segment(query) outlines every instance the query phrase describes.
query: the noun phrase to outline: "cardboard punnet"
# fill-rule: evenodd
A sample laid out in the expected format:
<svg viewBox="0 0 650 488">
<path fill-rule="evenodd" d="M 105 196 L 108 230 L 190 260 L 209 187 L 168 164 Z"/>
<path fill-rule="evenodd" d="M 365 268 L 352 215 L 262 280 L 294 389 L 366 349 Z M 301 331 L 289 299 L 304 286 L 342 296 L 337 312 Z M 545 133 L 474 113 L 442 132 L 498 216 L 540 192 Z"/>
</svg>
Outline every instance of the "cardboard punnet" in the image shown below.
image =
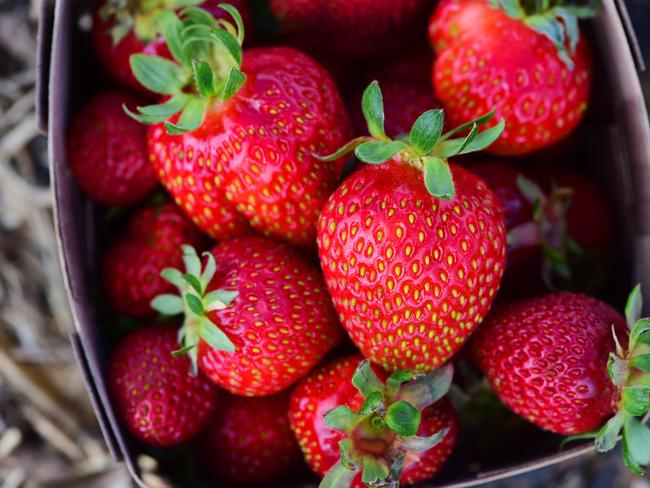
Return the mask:
<svg viewBox="0 0 650 488">
<path fill-rule="evenodd" d="M 70 173 L 66 160 L 65 135 L 70 116 L 83 97 L 78 78 L 80 67 L 90 70 L 80 54 L 87 46 L 79 27 L 79 13 L 85 2 L 70 0 L 41 0 L 41 23 L 39 27 L 37 110 L 39 129 L 48 132 L 51 179 L 53 189 L 55 221 L 62 267 L 75 323 L 71 341 L 108 448 L 116 461 L 123 461 L 136 482 L 145 487 L 136 462 L 137 449 L 118 420 L 108 395 L 105 380 L 106 349 L 99 333 L 97 311 L 90 291 L 98 255 L 99 228 L 94 205 L 81 193 Z M 602 0 L 602 9 L 590 26 L 597 62 L 595 100 L 603 106 L 597 115 L 595 127 L 586 131 L 588 154 L 600 159 L 596 170 L 609 185 L 610 194 L 615 194 L 625 259 L 618 264 L 631 272 L 616 282 L 627 291 L 635 281 L 644 285 L 646 303 L 650 303 L 650 127 L 637 72 L 645 66 L 622 0 Z M 479 470 L 465 473 L 461 470 L 423 485 L 429 487 L 470 487 L 559 463 L 592 452 L 591 444 L 581 444 L 558 453 L 557 446 L 531 459 L 524 456 L 500 466 L 481 466 Z"/>
</svg>

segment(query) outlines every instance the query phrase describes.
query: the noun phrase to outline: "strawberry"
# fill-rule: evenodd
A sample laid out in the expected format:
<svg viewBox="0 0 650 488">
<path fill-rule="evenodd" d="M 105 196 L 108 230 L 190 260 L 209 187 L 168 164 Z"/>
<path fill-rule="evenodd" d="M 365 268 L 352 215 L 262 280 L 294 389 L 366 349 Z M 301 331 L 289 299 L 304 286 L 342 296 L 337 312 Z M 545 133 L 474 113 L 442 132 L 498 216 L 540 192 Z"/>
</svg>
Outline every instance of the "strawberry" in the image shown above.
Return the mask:
<svg viewBox="0 0 650 488">
<path fill-rule="evenodd" d="M 103 67 L 114 80 L 125 88 L 137 90 L 150 96 L 155 95 L 151 91 L 144 89 L 132 73 L 129 63 L 130 56 L 137 53 L 172 58 L 163 38 L 159 35 L 156 23 L 158 14 L 165 9 L 180 9 L 186 6 L 199 4 L 217 19 L 233 20 L 227 11 L 219 7 L 220 1 L 216 0 L 107 0 L 98 0 L 93 10 L 92 19 L 91 37 L 95 51 Z M 252 23 L 248 7 L 247 0 L 230 0 L 229 3 L 238 9 L 248 28 Z"/>
<path fill-rule="evenodd" d="M 110 246 L 104 257 L 102 265 L 103 288 L 110 308 L 122 314 L 139 318 L 155 318 L 157 314 L 151 307 L 150 303 L 156 296 L 173 291 L 174 287 L 160 276 L 161 271 L 168 267 L 182 266 L 182 254 L 181 245 L 186 244 L 203 248 L 207 241 L 202 234 L 175 204 L 167 203 L 148 205 L 132 216 L 127 231 Z"/>
<path fill-rule="evenodd" d="M 310 245 L 314 240 L 316 223 L 321 207 L 338 182 L 344 161 L 322 162 L 312 153 L 332 151 L 344 142 L 350 132 L 349 122 L 336 87 L 326 72 L 306 55 L 289 48 L 258 48 L 242 53 L 243 31 L 233 34 L 236 29 L 222 29 L 200 9 L 185 9 L 186 21 L 168 15 L 164 29 L 177 63 L 159 58 L 133 55 L 132 64 L 138 79 L 152 90 L 172 97 L 158 105 L 139 108 L 139 114 L 131 114 L 144 123 L 153 123 L 149 133 L 149 145 L 152 162 L 162 182 L 197 225 L 213 237 L 220 240 L 240 235 L 249 223 L 255 230 L 301 245 Z M 214 34 L 196 42 L 195 32 L 212 29 Z M 235 9 L 229 9 L 241 29 L 241 23 Z M 183 43 L 178 40 L 190 38 L 195 42 Z"/>
<path fill-rule="evenodd" d="M 208 473 L 213 477 L 222 481 L 228 486 L 266 486 L 295 472 L 303 464 L 300 450 L 289 424 L 288 413 L 289 396 L 282 393 L 264 398 L 245 398 L 227 395 L 221 396 L 218 414 L 214 416 L 201 435 L 196 446 L 197 455 Z"/>
<path fill-rule="evenodd" d="M 410 484 L 432 477 L 441 467 L 451 453 L 456 442 L 457 424 L 454 411 L 447 399 L 441 399 L 450 386 L 452 371 L 450 367 L 424 375 L 413 375 L 407 371 L 398 371 L 387 378 L 384 372 L 374 368 L 361 355 L 352 355 L 331 361 L 321 366 L 298 384 L 291 396 L 289 412 L 291 425 L 311 469 L 324 479 L 321 486 L 354 487 L 373 486 L 395 486 L 391 482 Z"/>
<path fill-rule="evenodd" d="M 471 352 L 476 363 L 483 371 L 499 398 L 518 414 L 541 428 L 560 434 L 595 438 L 597 450 L 605 451 L 613 448 L 622 428 L 624 458 L 629 467 L 638 472 L 641 464 L 650 464 L 650 429 L 635 418 L 647 414 L 650 405 L 650 319 L 639 319 L 642 303 L 638 285 L 628 299 L 625 319 L 607 304 L 583 295 L 567 292 L 554 293 L 511 304 L 495 311 L 480 329 L 471 345 Z M 607 423 L 599 430 L 589 433 L 600 426 L 609 417 Z"/>
<path fill-rule="evenodd" d="M 158 311 L 170 315 L 184 313 L 185 321 L 180 333 L 182 350 L 190 354 L 194 370 L 197 366 L 218 385 L 234 394 L 245 396 L 259 396 L 272 394 L 288 388 L 320 361 L 326 353 L 340 342 L 342 334 L 319 270 L 288 245 L 260 237 L 247 237 L 221 243 L 206 254 L 204 268 L 192 247 L 184 246 L 185 273 L 171 268 L 163 271 L 163 276 L 178 287 L 179 295 L 160 295 L 152 304 Z"/>
<path fill-rule="evenodd" d="M 446 162 L 446 157 L 481 149 L 492 143 L 502 129 L 502 123 L 479 134 L 476 122 L 466 138 L 450 139 L 456 130 L 442 136 L 443 114 L 441 110 L 426 111 L 414 124 L 409 137 L 410 145 L 402 140 L 391 141 L 384 133 L 381 94 L 377 83 L 372 83 L 363 95 L 363 107 L 372 137 L 362 137 L 352 141 L 332 158 L 356 146 L 355 153 L 363 162 L 371 163 L 351 175 L 330 198 L 323 210 L 318 227 L 319 254 L 327 285 L 341 320 L 352 340 L 367 358 L 389 370 L 402 369 L 429 371 L 437 368 L 451 357 L 485 316 L 498 289 L 505 265 L 506 236 L 502 213 L 495 198 L 483 181 L 461 167 Z"/>
<path fill-rule="evenodd" d="M 544 291 L 544 287 L 592 291 L 599 287 L 606 275 L 606 259 L 612 248 L 614 232 L 614 213 L 603 191 L 591 180 L 577 171 L 564 167 L 551 167 L 541 171 L 523 171 L 508 163 L 495 161 L 478 163 L 472 166 L 472 171 L 482 177 L 498 198 L 505 215 L 506 227 L 509 232 L 508 242 L 508 265 L 503 287 L 509 296 L 526 296 Z M 531 273 L 531 269 L 541 270 L 537 275 Z"/>
<path fill-rule="evenodd" d="M 209 380 L 203 376 L 191 377 L 187 375 L 190 360 L 185 357 L 174 357 L 172 352 L 177 344 L 176 332 L 173 328 L 157 326 L 135 331 L 126 337 L 114 351 L 108 369 L 108 381 L 116 408 L 129 430 L 138 440 L 155 447 L 170 447 L 184 442 L 195 436 L 204 426 L 212 414 L 217 402 L 216 392 Z"/>
<path fill-rule="evenodd" d="M 513 156 L 527 154 L 554 144 L 569 135 L 581 121 L 588 105 L 592 75 L 589 49 L 584 36 L 580 36 L 577 19 L 594 13 L 590 8 L 566 6 L 560 1 L 540 2 L 527 2 L 499 0 L 441 0 L 430 22 L 429 37 L 437 55 L 433 71 L 433 81 L 437 96 L 444 105 L 449 121 L 454 125 L 467 122 L 494 108 L 498 117 L 505 119 L 506 127 L 502 136 L 488 151 L 494 154 Z"/>
<path fill-rule="evenodd" d="M 281 32 L 292 37 L 298 45 L 308 47 L 315 52 L 324 53 L 345 57 L 363 57 L 385 55 L 390 52 L 400 52 L 416 43 L 419 39 L 417 34 L 424 31 L 425 24 L 421 21 L 431 12 L 432 0 L 426 0 L 271 0 L 270 5 L 271 13 L 278 23 Z"/>
<path fill-rule="evenodd" d="M 120 92 L 108 91 L 96 95 L 72 120 L 67 136 L 67 152 L 69 164 L 77 182 L 84 192 L 92 199 L 104 205 L 131 205 L 143 199 L 157 184 L 156 176 L 147 156 L 146 129 L 125 115 L 121 108 L 122 103 L 133 104 L 140 103 L 138 99 Z"/>
</svg>

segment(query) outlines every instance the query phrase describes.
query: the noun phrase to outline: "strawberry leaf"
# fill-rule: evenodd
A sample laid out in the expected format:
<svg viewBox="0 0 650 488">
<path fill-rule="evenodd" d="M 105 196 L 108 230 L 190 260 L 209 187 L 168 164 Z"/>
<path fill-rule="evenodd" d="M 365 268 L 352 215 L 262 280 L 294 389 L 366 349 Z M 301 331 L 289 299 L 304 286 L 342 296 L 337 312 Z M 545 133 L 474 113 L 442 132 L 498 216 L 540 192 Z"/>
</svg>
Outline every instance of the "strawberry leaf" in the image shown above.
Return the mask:
<svg viewBox="0 0 650 488">
<path fill-rule="evenodd" d="M 398 141 L 384 142 L 386 141 L 371 141 L 360 144 L 355 150 L 355 155 L 362 161 L 369 164 L 381 164 L 389 160 L 401 151 L 409 148 L 404 142 Z"/>
<path fill-rule="evenodd" d="M 410 144 L 417 153 L 422 156 L 427 154 L 432 151 L 439 139 L 442 132 L 444 116 L 442 110 L 438 109 L 429 110 L 420 115 L 411 128 L 410 137 Z"/>
<path fill-rule="evenodd" d="M 141 54 L 135 54 L 130 57 L 130 65 L 133 72 L 138 81 L 146 88 L 156 93 L 173 95 L 181 92 L 188 80 L 188 74 L 183 68 L 173 61 L 160 57 Z"/>
<path fill-rule="evenodd" d="M 385 119 L 383 101 L 381 90 L 377 81 L 373 81 L 365 90 L 362 96 L 362 111 L 368 126 L 369 133 L 374 137 L 380 139 L 386 139 L 384 124 Z"/>
<path fill-rule="evenodd" d="M 455 195 L 455 191 L 452 174 L 448 163 L 441 158 L 427 156 L 422 158 L 424 169 L 424 179 L 427 190 L 432 196 L 445 200 L 453 199 Z"/>
</svg>

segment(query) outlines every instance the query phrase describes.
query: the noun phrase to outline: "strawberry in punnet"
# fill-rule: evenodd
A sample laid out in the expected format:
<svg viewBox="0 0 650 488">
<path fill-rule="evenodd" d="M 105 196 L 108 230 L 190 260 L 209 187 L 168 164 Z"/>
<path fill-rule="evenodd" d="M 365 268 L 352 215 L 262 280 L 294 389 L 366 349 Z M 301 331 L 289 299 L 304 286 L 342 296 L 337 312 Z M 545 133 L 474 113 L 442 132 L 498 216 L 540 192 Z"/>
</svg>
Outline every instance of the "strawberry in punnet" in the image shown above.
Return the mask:
<svg viewBox="0 0 650 488">
<path fill-rule="evenodd" d="M 416 120 L 407 139 L 390 140 L 385 133 L 381 91 L 374 81 L 363 95 L 363 109 L 371 136 L 355 139 L 331 157 L 353 150 L 360 160 L 369 164 L 351 175 L 330 198 L 323 209 L 318 228 L 319 254 L 327 285 L 342 323 L 353 341 L 367 358 L 389 370 L 401 369 L 429 371 L 437 368 L 450 358 L 485 317 L 496 294 L 505 266 L 506 231 L 498 202 L 482 180 L 457 165 L 447 163 L 446 158 L 483 149 L 495 140 L 503 128 L 503 122 L 479 134 L 478 124 L 488 120 L 489 115 L 470 125 L 442 134 L 443 114 L 441 110 L 428 110 Z M 469 135 L 455 139 L 452 135 L 471 127 Z"/>
<path fill-rule="evenodd" d="M 180 245 L 186 244 L 197 247 L 202 250 L 207 243 L 207 239 L 173 202 L 159 203 L 155 202 L 141 210 L 132 217 L 126 233 L 110 246 L 103 260 L 102 267 L 103 288 L 109 305 L 113 310 L 126 315 L 139 318 L 155 318 L 157 313 L 149 304 L 158 295 L 174 291 L 174 287 L 159 275 L 164 268 L 182 266 L 183 253 Z"/>
<path fill-rule="evenodd" d="M 171 55 L 158 31 L 158 16 L 162 10 L 178 10 L 188 6 L 200 5 L 217 19 L 233 20 L 227 11 L 219 7 L 220 0 L 98 0 L 94 6 L 91 33 L 92 42 L 100 62 L 113 79 L 125 88 L 140 90 L 151 96 L 153 93 L 143 88 L 131 71 L 129 61 L 130 56 L 137 53 L 171 58 Z M 238 9 L 247 28 L 252 24 L 246 0 L 230 0 L 231 4 Z"/>
<path fill-rule="evenodd" d="M 220 396 L 218 412 L 208 424 L 199 438 L 195 450 L 206 471 L 213 477 L 222 481 L 228 486 L 265 486 L 296 472 L 303 464 L 301 452 L 289 424 L 288 412 L 289 398 L 285 392 L 277 395 L 261 398 L 246 398 L 227 395 Z"/>
<path fill-rule="evenodd" d="M 407 371 L 398 371 L 388 376 L 358 354 L 327 362 L 300 382 L 292 393 L 289 413 L 291 425 L 309 465 L 315 473 L 322 477 L 321 488 L 337 488 L 375 486 L 397 486 L 401 483 L 412 484 L 432 477 L 438 472 L 453 450 L 457 435 L 456 415 L 448 400 L 443 398 L 449 388 L 453 374 L 450 365 L 433 373 L 415 375 Z"/>
<path fill-rule="evenodd" d="M 260 237 L 237 238 L 220 244 L 205 254 L 204 266 L 192 247 L 184 245 L 185 272 L 170 268 L 163 271 L 163 277 L 178 287 L 179 295 L 164 294 L 154 299 L 152 306 L 166 315 L 184 314 L 184 323 L 180 333 L 181 351 L 188 353 L 192 360 L 193 372 L 199 368 L 218 385 L 232 393 L 243 396 L 257 396 L 268 395 L 284 390 L 303 376 L 341 341 L 342 333 L 320 272 L 316 267 L 286 244 Z"/>
<path fill-rule="evenodd" d="M 558 288 L 589 292 L 598 289 L 607 274 L 607 258 L 614 242 L 614 212 L 603 190 L 586 176 L 574 170 L 563 167 L 553 167 L 537 172 L 533 171 L 525 172 L 506 162 L 491 161 L 474 164 L 470 169 L 485 181 L 497 197 L 504 213 L 508 235 L 508 264 L 502 288 L 510 296 L 525 296 L 541 292 L 546 288 Z M 539 269 L 539 274 L 530 272 Z"/>
<path fill-rule="evenodd" d="M 107 91 L 96 95 L 73 119 L 67 135 L 67 156 L 72 171 L 78 184 L 89 197 L 102 204 L 120 206 L 133 204 L 143 199 L 158 183 L 147 153 L 147 142 L 146 129 L 126 115 L 121 108 L 122 104 L 139 104 L 139 99 L 123 93 L 112 91 Z"/>
<path fill-rule="evenodd" d="M 144 443 L 156 447 L 169 447 L 185 442 L 198 434 L 212 415 L 217 403 L 217 392 L 209 380 L 203 376 L 190 377 L 187 373 L 190 361 L 185 357 L 174 357 L 172 352 L 177 344 L 176 329 L 167 327 L 150 327 L 132 333 L 122 341 L 112 355 L 108 370 L 108 381 L 117 410 L 133 436 Z"/>
<path fill-rule="evenodd" d="M 307 47 L 319 53 L 325 52 L 342 57 L 363 57 L 385 55 L 389 52 L 397 52 L 417 44 L 419 33 L 425 31 L 426 18 L 431 12 L 433 0 L 271 0 L 270 5 L 271 13 L 279 24 L 280 31 L 294 38 L 298 45 Z M 422 43 L 427 43 L 423 38 Z"/>
<path fill-rule="evenodd" d="M 137 78 L 150 90 L 168 96 L 158 105 L 137 108 L 139 113 L 130 115 L 145 123 L 151 123 L 149 142 L 151 160 L 162 182 L 199 227 L 218 240 L 240 236 L 249 223 L 257 231 L 301 245 L 310 245 L 314 240 L 317 219 L 322 206 L 337 184 L 344 162 L 342 158 L 328 162 L 320 161 L 312 153 L 328 153 L 341 145 L 350 134 L 349 121 L 336 87 L 326 71 L 310 58 L 298 51 L 287 48 L 260 48 L 242 52 L 243 33 L 241 19 L 234 8 L 224 5 L 235 19 L 236 27 L 223 22 L 219 24 L 206 12 L 196 8 L 184 9 L 182 20 L 171 14 L 160 17 L 165 38 L 175 61 L 143 55 L 132 55 L 131 63 Z"/>
<path fill-rule="evenodd" d="M 595 438 L 597 451 L 607 451 L 615 446 L 619 433 L 623 430 L 623 451 L 626 464 L 636 472 L 641 472 L 640 465 L 650 464 L 650 428 L 636 419 L 650 411 L 650 319 L 639 319 L 642 306 L 639 286 L 631 294 L 626 307 L 626 319 L 605 303 L 583 295 L 567 292 L 553 293 L 509 305 L 495 311 L 480 329 L 472 343 L 471 351 L 477 365 L 482 369 L 496 393 L 504 403 L 521 416 L 542 428 L 562 435 L 574 435 L 579 438 Z M 607 424 L 599 428 L 608 417 Z"/>
<path fill-rule="evenodd" d="M 505 119 L 506 125 L 503 135 L 487 150 L 493 154 L 513 156 L 527 154 L 556 143 L 571 133 L 582 119 L 588 105 L 592 74 L 588 43 L 580 33 L 577 19 L 593 15 L 593 9 L 566 5 L 564 1 L 528 2 L 497 0 L 441 0 L 430 22 L 429 37 L 437 55 L 433 71 L 433 81 L 437 96 L 444 105 L 448 119 L 452 125 L 465 123 L 495 108 L 497 117 Z"/>
</svg>

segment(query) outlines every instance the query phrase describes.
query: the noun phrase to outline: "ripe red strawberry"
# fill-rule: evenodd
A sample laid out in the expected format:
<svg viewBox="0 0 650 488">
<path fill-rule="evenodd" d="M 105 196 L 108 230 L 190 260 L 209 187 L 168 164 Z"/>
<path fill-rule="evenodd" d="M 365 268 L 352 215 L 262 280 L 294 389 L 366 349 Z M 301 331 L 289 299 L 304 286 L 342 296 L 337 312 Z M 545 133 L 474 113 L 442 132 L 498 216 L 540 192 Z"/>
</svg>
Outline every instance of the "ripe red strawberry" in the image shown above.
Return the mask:
<svg viewBox="0 0 650 488">
<path fill-rule="evenodd" d="M 67 135 L 67 150 L 70 167 L 80 187 L 92 199 L 105 205 L 130 205 L 142 200 L 157 184 L 156 176 L 148 158 L 146 142 L 146 129 L 126 115 L 121 108 L 123 102 L 131 105 L 140 103 L 138 99 L 120 92 L 106 91 L 95 96 L 73 119 Z"/>
<path fill-rule="evenodd" d="M 195 436 L 210 418 L 217 402 L 216 389 L 204 376 L 191 377 L 187 373 L 190 363 L 189 358 L 172 356 L 172 352 L 177 346 L 176 329 L 167 327 L 152 327 L 133 332 L 122 341 L 114 352 L 109 365 L 108 380 L 115 406 L 132 435 L 139 440 L 154 447 L 170 447 L 184 442 Z"/>
<path fill-rule="evenodd" d="M 372 367 L 360 354 L 329 361 L 303 379 L 292 392 L 289 411 L 291 425 L 311 469 L 324 479 L 321 486 L 362 487 L 374 479 L 378 484 L 389 480 L 409 484 L 434 476 L 452 452 L 456 441 L 457 427 L 455 412 L 448 401 L 441 398 L 449 388 L 452 372 L 450 368 L 420 376 L 409 382 L 413 377 L 408 371 L 399 371 L 386 380 L 386 373 Z M 338 476 L 340 484 L 326 484 Z"/>
<path fill-rule="evenodd" d="M 132 115 L 145 123 L 154 123 L 149 134 L 149 147 L 153 164 L 162 182 L 199 227 L 217 239 L 229 238 L 241 234 L 247 221 L 258 231 L 301 245 L 310 245 L 314 240 L 316 223 L 321 207 L 338 182 L 344 161 L 324 162 L 317 159 L 313 152 L 326 153 L 341 145 L 350 133 L 349 122 L 336 87 L 326 72 L 306 55 L 289 48 L 260 48 L 241 53 L 242 31 L 237 38 L 225 29 L 217 30 L 211 41 L 191 42 L 177 52 L 177 57 L 184 63 L 174 64 L 160 59 L 134 56 L 131 64 L 144 85 L 173 97 L 157 106 L 140 108 L 140 115 Z M 192 37 L 198 28 L 215 28 L 193 9 L 191 18 L 183 23 L 173 18 L 167 20 L 181 38 Z M 222 79 L 211 69 L 220 35 L 232 50 L 219 66 L 226 74 Z M 149 76 L 151 72 L 164 73 L 165 81 Z M 191 82 L 194 73 L 193 95 L 184 91 Z M 179 118 L 172 114 L 183 110 Z M 174 123 L 165 121 L 171 116 Z"/>
<path fill-rule="evenodd" d="M 259 237 L 247 237 L 218 244 L 207 256 L 204 269 L 193 248 L 184 246 L 186 275 L 175 269 L 164 270 L 164 276 L 179 288 L 180 296 L 162 295 L 152 303 L 156 309 L 169 315 L 185 313 L 185 321 L 181 333 L 181 345 L 199 368 L 221 387 L 235 394 L 245 396 L 259 396 L 272 394 L 288 388 L 320 361 L 326 353 L 340 342 L 342 334 L 319 270 L 286 244 Z"/>
<path fill-rule="evenodd" d="M 195 246 L 202 250 L 207 244 L 207 240 L 202 234 L 174 203 L 170 203 L 148 205 L 132 217 L 126 233 L 110 246 L 103 260 L 102 266 L 103 276 L 103 287 L 108 304 L 114 311 L 137 318 L 154 318 L 158 314 L 151 306 L 151 301 L 158 295 L 174 291 L 174 287 L 160 276 L 161 271 L 168 267 L 181 267 L 183 254 L 181 245 L 185 244 Z"/>
<path fill-rule="evenodd" d="M 383 110 L 378 85 L 374 83 L 365 91 L 363 105 L 372 138 L 359 138 L 349 145 L 360 159 L 371 164 L 352 174 L 329 199 L 319 221 L 318 235 L 319 253 L 327 284 L 342 323 L 353 341 L 366 357 L 389 370 L 402 369 L 429 371 L 437 368 L 451 357 L 485 316 L 498 289 L 505 265 L 506 236 L 502 213 L 495 198 L 483 181 L 459 166 L 446 164 L 446 157 L 483 148 L 497 138 L 502 124 L 478 135 L 476 123 L 467 138 L 449 139 L 453 132 L 442 136 L 443 115 L 441 110 L 429 110 L 416 121 L 409 137 L 411 145 L 401 141 L 390 141 L 383 132 Z"/>
<path fill-rule="evenodd" d="M 523 155 L 554 144 L 572 132 L 581 120 L 588 105 L 591 81 L 591 62 L 586 40 L 579 33 L 576 18 L 589 15 L 592 10 L 582 7 L 560 6 L 553 2 L 544 2 L 553 5 L 541 13 L 532 7 L 536 2 L 527 2 L 531 7 L 522 7 L 519 1 L 459 0 L 441 0 L 430 22 L 429 37 L 438 55 L 433 69 L 433 81 L 437 95 L 445 107 L 451 125 L 464 123 L 496 108 L 496 115 L 506 120 L 506 127 L 501 138 L 488 151 L 500 155 Z"/>
<path fill-rule="evenodd" d="M 566 292 L 549 294 L 496 309 L 480 329 L 472 343 L 471 352 L 477 365 L 482 369 L 496 393 L 504 403 L 524 418 L 544 429 L 564 435 L 575 434 L 596 439 L 597 450 L 604 451 L 614 448 L 619 432 L 623 429 L 623 450 L 626 463 L 635 471 L 640 470 L 639 464 L 650 464 L 649 444 L 650 429 L 635 418 L 645 415 L 650 408 L 650 320 L 639 318 L 642 306 L 640 288 L 636 287 L 631 295 L 626 308 L 627 321 L 607 304 L 583 295 Z M 581 434 L 599 428 L 603 421 L 612 416 L 606 425 L 589 435 Z"/>
<path fill-rule="evenodd" d="M 300 450 L 289 424 L 288 413 L 289 397 L 284 393 L 263 398 L 245 398 L 227 395 L 221 397 L 218 412 L 204 430 L 196 445 L 196 453 L 208 473 L 213 477 L 222 481 L 228 486 L 266 486 L 295 472 L 303 464 Z"/>
<path fill-rule="evenodd" d="M 150 96 L 155 94 L 143 88 L 131 71 L 129 61 L 130 56 L 137 53 L 170 58 L 172 57 L 156 27 L 156 16 L 162 9 L 179 9 L 188 4 L 198 3 L 213 16 L 217 19 L 233 20 L 226 10 L 219 7 L 221 0 L 206 0 L 202 2 L 189 2 L 182 0 L 156 0 L 152 2 L 148 0 L 97 0 L 93 12 L 91 34 L 93 45 L 100 62 L 109 75 L 118 83 L 126 88 L 139 90 Z M 229 0 L 228 3 L 238 9 L 248 29 L 252 24 L 247 0 Z"/>
<path fill-rule="evenodd" d="M 412 47 L 419 39 L 417 34 L 424 31 L 423 19 L 431 12 L 432 0 L 309 0 L 271 0 L 270 4 L 271 12 L 280 25 L 281 32 L 290 35 L 302 47 L 307 47 L 317 52 L 326 52 L 347 57 L 353 56 L 358 57 L 385 55 L 390 52 L 399 52 L 408 46 Z"/>
</svg>

